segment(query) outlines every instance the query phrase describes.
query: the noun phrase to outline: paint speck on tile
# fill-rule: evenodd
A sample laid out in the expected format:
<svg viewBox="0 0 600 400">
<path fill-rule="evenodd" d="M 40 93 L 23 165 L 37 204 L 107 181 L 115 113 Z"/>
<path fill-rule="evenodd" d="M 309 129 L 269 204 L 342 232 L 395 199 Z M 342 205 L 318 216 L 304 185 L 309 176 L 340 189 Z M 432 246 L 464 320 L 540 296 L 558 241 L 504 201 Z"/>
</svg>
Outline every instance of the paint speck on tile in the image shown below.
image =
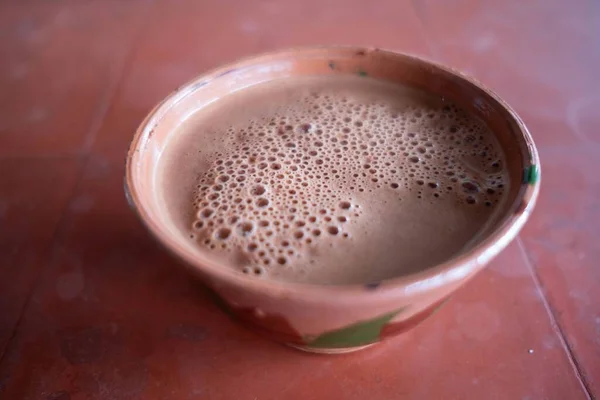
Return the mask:
<svg viewBox="0 0 600 400">
<path fill-rule="evenodd" d="M 462 337 L 461 332 L 455 329 L 453 329 L 447 332 L 448 338 L 449 338 L 453 340 L 460 340 Z"/>
<path fill-rule="evenodd" d="M 500 320 L 496 312 L 484 303 L 475 303 L 473 304 L 459 305 L 456 317 L 457 326 L 461 331 L 463 336 L 469 339 L 481 341 L 486 341 L 492 339 L 498 332 L 500 328 Z"/>
<path fill-rule="evenodd" d="M 542 341 L 543 347 L 546 349 L 554 349 L 557 345 L 558 343 L 556 337 L 552 335 L 545 335 Z"/>
<path fill-rule="evenodd" d="M 42 108 L 37 107 L 33 107 L 35 108 L 30 109 L 26 117 L 28 122 L 33 123 L 39 122 L 47 118 L 48 114 L 46 110 Z"/>
<path fill-rule="evenodd" d="M 595 95 L 574 100 L 573 100 L 568 104 L 566 112 L 566 117 L 569 127 L 576 133 L 585 140 L 589 140 L 597 137 L 597 127 L 600 126 L 600 115 L 596 112 L 600 107 L 600 96 Z"/>
<path fill-rule="evenodd" d="M 110 163 L 104 157 L 98 156 L 92 156 L 88 163 L 88 177 L 94 179 L 105 178 L 109 173 L 111 169 Z"/>
<path fill-rule="evenodd" d="M 54 23 L 59 26 L 65 24 L 69 22 L 71 22 L 72 17 L 72 13 L 70 9 L 66 8 L 64 8 L 57 13 L 54 18 Z"/>
<path fill-rule="evenodd" d="M 2 200 L 0 200 L 0 219 L 4 218 L 6 215 L 8 211 L 9 207 L 8 203 Z"/>
<path fill-rule="evenodd" d="M 207 331 L 204 327 L 196 325 L 191 324 L 179 323 L 181 324 L 174 325 L 168 328 L 166 334 L 167 336 L 172 338 L 181 339 L 194 342 L 198 342 L 204 340 L 207 336 Z"/>
<path fill-rule="evenodd" d="M 78 213 L 85 213 L 90 211 L 93 207 L 95 203 L 94 198 L 87 195 L 83 194 L 73 199 L 69 207 L 71 211 Z"/>
<path fill-rule="evenodd" d="M 71 400 L 71 396 L 69 392 L 65 391 L 57 391 L 59 392 L 55 392 L 51 393 L 45 397 L 45 400 Z"/>
<path fill-rule="evenodd" d="M 490 33 L 483 33 L 476 36 L 472 43 L 473 50 L 477 53 L 482 53 L 486 52 L 491 49 L 496 45 L 497 40 L 494 34 Z"/>
<path fill-rule="evenodd" d="M 26 18 L 28 19 L 23 19 L 15 22 L 12 28 L 13 28 L 11 33 L 20 39 L 27 40 L 36 34 L 36 28 L 37 30 L 36 22 L 31 18 Z"/>
<path fill-rule="evenodd" d="M 84 277 L 82 272 L 78 270 L 66 273 L 65 273 L 58 277 L 56 284 L 56 291 L 59 297 L 63 300 L 72 300 L 78 297 L 81 292 L 83 291 L 85 283 L 84 282 Z"/>
<path fill-rule="evenodd" d="M 29 67 L 25 64 L 16 64 L 10 69 L 9 73 L 9 77 L 14 80 L 19 80 L 23 79 L 28 75 L 29 71 Z"/>
<path fill-rule="evenodd" d="M 240 29 L 243 33 L 250 34 L 258 32 L 260 28 L 259 24 L 256 21 L 252 20 L 244 20 L 240 25 Z"/>
<path fill-rule="evenodd" d="M 281 8 L 280 4 L 276 1 L 268 1 L 270 2 L 266 2 L 260 3 L 261 7 L 265 10 L 266 13 L 272 15 L 276 15 L 281 13 Z"/>
<path fill-rule="evenodd" d="M 569 296 L 573 299 L 578 301 L 578 303 L 586 305 L 590 305 L 589 296 L 587 295 L 589 294 L 584 291 L 577 289 L 571 289 L 569 292 Z"/>
<path fill-rule="evenodd" d="M 119 341 L 115 340 L 116 337 L 107 335 L 101 327 L 85 327 L 83 328 L 76 328 L 66 329 L 60 333 L 60 347 L 62 356 L 72 365 L 93 364 L 111 356 L 120 345 Z"/>
</svg>

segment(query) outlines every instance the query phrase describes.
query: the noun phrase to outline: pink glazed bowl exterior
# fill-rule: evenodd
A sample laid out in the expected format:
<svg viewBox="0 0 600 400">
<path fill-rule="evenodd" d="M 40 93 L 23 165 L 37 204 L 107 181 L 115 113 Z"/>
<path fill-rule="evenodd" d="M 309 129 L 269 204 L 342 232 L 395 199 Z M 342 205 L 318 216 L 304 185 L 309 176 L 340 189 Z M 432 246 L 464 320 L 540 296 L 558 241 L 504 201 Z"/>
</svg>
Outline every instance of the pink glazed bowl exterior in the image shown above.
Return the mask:
<svg viewBox="0 0 600 400">
<path fill-rule="evenodd" d="M 452 293 L 471 278 L 514 239 L 528 218 L 535 204 L 540 184 L 540 167 L 538 155 L 528 130 L 518 116 L 502 99 L 479 83 L 449 68 L 411 56 L 378 49 L 343 47 L 318 47 L 280 51 L 246 59 L 210 72 L 179 88 L 152 111 L 136 132 L 127 157 L 125 188 L 127 199 L 151 234 L 205 284 L 220 306 L 248 327 L 269 338 L 303 350 L 322 353 L 339 353 L 360 349 L 411 329 L 436 311 Z M 509 198 L 500 218 L 486 232 L 485 238 L 469 250 L 444 263 L 417 273 L 379 282 L 345 286 L 326 286 L 285 283 L 250 277 L 191 252 L 172 231 L 164 214 L 159 212 L 153 178 L 167 138 L 190 113 L 233 91 L 270 80 L 303 75 L 331 75 L 354 74 L 415 87 L 448 99 L 481 118 L 496 135 L 505 153 L 510 179 Z"/>
</svg>

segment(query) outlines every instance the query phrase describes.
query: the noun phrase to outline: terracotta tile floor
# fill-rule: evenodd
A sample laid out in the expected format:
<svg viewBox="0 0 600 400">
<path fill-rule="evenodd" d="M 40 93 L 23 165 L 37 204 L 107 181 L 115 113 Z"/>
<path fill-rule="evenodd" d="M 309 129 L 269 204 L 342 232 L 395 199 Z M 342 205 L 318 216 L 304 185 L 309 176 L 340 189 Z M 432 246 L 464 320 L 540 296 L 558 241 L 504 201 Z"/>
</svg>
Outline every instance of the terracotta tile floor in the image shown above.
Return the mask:
<svg viewBox="0 0 600 400">
<path fill-rule="evenodd" d="M 125 0 L 0 2 L 0 398 L 56 400 L 81 399 L 525 399 L 591 399 L 600 397 L 600 250 L 600 112 L 600 3 L 582 0 L 482 1 L 297 1 Z M 174 88 L 207 69 L 245 55 L 288 46 L 324 43 L 363 44 L 412 52 L 463 69 L 496 90 L 514 106 L 528 124 L 540 149 L 543 168 L 543 186 L 538 208 L 520 238 L 483 272 L 456 294 L 443 310 L 410 333 L 365 352 L 335 357 L 319 357 L 296 352 L 257 337 L 223 316 L 171 259 L 154 245 L 127 207 L 122 191 L 123 160 L 133 130 L 153 105 Z"/>
</svg>

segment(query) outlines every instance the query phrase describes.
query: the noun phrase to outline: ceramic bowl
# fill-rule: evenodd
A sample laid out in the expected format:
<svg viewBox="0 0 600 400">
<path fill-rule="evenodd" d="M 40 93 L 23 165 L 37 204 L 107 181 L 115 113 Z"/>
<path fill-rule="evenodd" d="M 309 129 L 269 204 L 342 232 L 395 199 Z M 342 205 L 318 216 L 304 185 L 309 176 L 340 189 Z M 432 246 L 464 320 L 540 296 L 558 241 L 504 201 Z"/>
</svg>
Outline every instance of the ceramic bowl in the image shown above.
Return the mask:
<svg viewBox="0 0 600 400">
<path fill-rule="evenodd" d="M 538 155 L 528 130 L 518 116 L 502 99 L 479 83 L 449 68 L 412 56 L 378 49 L 341 47 L 320 47 L 281 51 L 246 59 L 204 74 L 178 89 L 155 108 L 143 122 L 135 135 L 127 157 L 125 191 L 130 204 L 153 236 L 191 271 L 201 279 L 224 309 L 248 327 L 272 339 L 306 351 L 326 353 L 346 352 L 362 348 L 409 330 L 434 313 L 457 289 L 471 278 L 513 240 L 528 218 L 535 204 L 540 184 L 540 168 Z M 153 177 L 167 138 L 190 112 L 206 105 L 233 91 L 270 80 L 303 75 L 329 75 L 354 74 L 415 87 L 452 101 L 482 119 L 496 135 L 504 151 L 511 184 L 501 217 L 487 231 L 483 240 L 470 250 L 441 264 L 413 274 L 363 285 L 327 286 L 286 283 L 251 277 L 220 265 L 189 250 L 181 238 L 174 234 L 167 218 L 159 206 Z"/>
</svg>

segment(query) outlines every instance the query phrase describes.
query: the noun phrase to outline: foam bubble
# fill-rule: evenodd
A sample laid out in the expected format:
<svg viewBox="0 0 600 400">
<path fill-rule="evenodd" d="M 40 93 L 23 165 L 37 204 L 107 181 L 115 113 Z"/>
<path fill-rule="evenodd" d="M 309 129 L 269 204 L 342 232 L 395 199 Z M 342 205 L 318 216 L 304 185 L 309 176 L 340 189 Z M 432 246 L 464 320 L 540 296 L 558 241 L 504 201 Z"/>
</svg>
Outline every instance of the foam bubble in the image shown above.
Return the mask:
<svg viewBox="0 0 600 400">
<path fill-rule="evenodd" d="M 214 238 L 220 240 L 226 240 L 231 234 L 231 229 L 224 227 L 222 227 L 215 231 Z"/>
</svg>

